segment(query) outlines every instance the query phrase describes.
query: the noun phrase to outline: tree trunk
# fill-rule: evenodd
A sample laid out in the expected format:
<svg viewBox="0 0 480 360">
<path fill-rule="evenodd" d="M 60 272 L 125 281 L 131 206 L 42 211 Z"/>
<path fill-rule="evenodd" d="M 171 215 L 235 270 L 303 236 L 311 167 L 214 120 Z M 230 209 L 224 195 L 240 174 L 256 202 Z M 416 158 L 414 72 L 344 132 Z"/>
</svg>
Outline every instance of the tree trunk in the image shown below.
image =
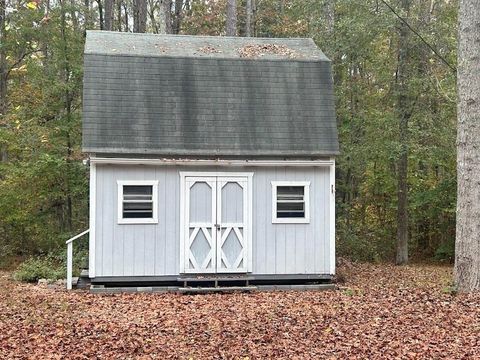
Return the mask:
<svg viewBox="0 0 480 360">
<path fill-rule="evenodd" d="M 229 36 L 236 36 L 237 34 L 237 15 L 236 0 L 227 0 L 227 9 L 226 14 L 227 12 L 226 27 L 226 35 Z"/>
<path fill-rule="evenodd" d="M 127 32 L 129 31 L 129 17 L 127 3 L 125 2 L 123 2 L 124 16 L 124 31 Z"/>
<path fill-rule="evenodd" d="M 4 116 L 6 114 L 7 106 L 7 70 L 6 55 L 6 51 L 4 46 L 0 46 L 0 115 Z M 6 23 L 6 0 L 0 0 L 0 44 L 5 44 L 6 40 L 6 33 L 5 29 Z"/>
<path fill-rule="evenodd" d="M 246 0 L 246 17 L 245 32 L 245 36 L 247 37 L 251 37 L 251 27 L 252 9 L 252 0 Z"/>
<path fill-rule="evenodd" d="M 66 31 L 67 25 L 65 4 L 65 0 L 61 0 L 59 1 L 61 13 L 61 37 L 63 45 L 63 52 L 64 50 L 63 59 L 64 60 L 63 79 L 65 88 L 64 93 L 64 103 L 67 120 L 69 122 L 71 121 L 72 103 L 72 95 L 69 84 L 70 82 L 70 75 L 71 71 L 68 53 L 68 41 Z M 68 231 L 72 231 L 73 219 L 73 215 L 71 191 L 69 174 L 71 174 L 72 149 L 71 136 L 69 128 L 66 132 L 67 153 L 66 155 L 67 169 L 65 179 L 66 207 L 65 212 L 66 212 L 65 221 L 62 227 Z"/>
<path fill-rule="evenodd" d="M 161 0 L 160 3 L 160 26 L 159 33 L 165 34 L 169 34 L 172 33 L 171 11 L 172 1 L 173 0 Z"/>
<path fill-rule="evenodd" d="M 122 0 L 116 0 L 117 14 L 116 22 L 117 22 L 117 29 L 120 33 L 122 30 Z"/>
<path fill-rule="evenodd" d="M 396 263 L 399 265 L 408 263 L 408 188 L 407 184 L 408 166 L 408 123 L 410 115 L 408 89 L 408 75 L 409 41 L 410 31 L 403 21 L 399 21 L 399 34 L 398 57 L 396 86 L 397 98 L 397 114 L 399 122 L 399 132 L 400 152 L 397 167 L 397 190 L 398 198 L 397 221 L 397 232 Z M 410 0 L 402 0 L 401 5 L 404 15 L 407 16 L 410 9 Z"/>
<path fill-rule="evenodd" d="M 172 29 L 172 33 L 177 34 L 181 33 L 180 32 L 182 19 L 182 12 L 183 0 L 175 0 L 175 15 L 173 20 Z M 185 4 L 186 7 L 188 7 L 188 0 Z"/>
<path fill-rule="evenodd" d="M 48 40 L 43 38 L 41 42 L 40 40 L 40 45 L 43 56 L 42 61 L 44 73 L 47 74 L 49 73 L 50 57 L 48 45 Z M 43 3 L 44 11 L 44 18 L 49 20 L 50 16 L 50 0 L 48 0 L 41 2 Z M 88 15 L 86 11 L 85 16 L 85 21 L 84 19 L 85 25 L 84 29 L 83 27 L 84 35 L 85 37 L 86 35 L 86 26 L 88 18 Z M 88 2 L 88 0 L 84 1 Z"/>
<path fill-rule="evenodd" d="M 158 4 L 160 9 L 159 9 L 161 12 L 162 1 L 164 0 L 158 0 L 160 1 L 154 0 L 148 0 L 147 9 L 147 14 L 151 24 L 152 30 L 152 32 L 157 34 L 162 31 L 161 27 L 162 25 L 161 20 L 161 14 L 160 17 L 160 26 L 157 24 L 156 17 L 157 4 Z"/>
<path fill-rule="evenodd" d="M 0 119 L 6 115 L 7 109 L 7 71 L 6 52 L 4 46 L 0 46 Z M 5 44 L 6 38 L 5 23 L 6 25 L 6 0 L 0 0 L 0 44 Z M 5 145 L 1 144 L 0 147 L 0 162 L 4 162 L 7 161 L 7 151 Z M 4 126 L 6 125 L 0 122 L 0 126 Z"/>
<path fill-rule="evenodd" d="M 103 7 L 102 0 L 97 0 L 98 5 L 99 17 L 100 26 L 100 30 L 104 30 L 104 22 Z"/>
<path fill-rule="evenodd" d="M 334 30 L 335 14 L 335 0 L 329 0 L 325 2 L 324 7 L 325 28 L 328 35 L 333 35 Z"/>
<path fill-rule="evenodd" d="M 111 31 L 113 30 L 113 0 L 105 0 L 105 12 L 104 25 L 104 30 Z"/>
<path fill-rule="evenodd" d="M 251 34 L 254 38 L 256 35 L 256 12 L 257 14 L 256 0 L 251 0 L 252 2 L 252 12 L 251 29 Z"/>
<path fill-rule="evenodd" d="M 86 36 L 86 30 L 90 29 L 91 16 L 90 11 L 90 0 L 84 0 L 84 33 Z"/>
<path fill-rule="evenodd" d="M 77 31 L 79 30 L 79 26 L 77 13 L 77 9 L 76 5 L 75 0 L 70 0 L 70 14 L 72 26 L 75 31 Z"/>
<path fill-rule="evenodd" d="M 140 33 L 145 33 L 146 31 L 147 8 L 147 4 L 146 0 L 134 0 L 133 3 L 134 21 L 133 28 L 133 32 Z"/>
<path fill-rule="evenodd" d="M 480 290 L 480 201 L 480 188 L 479 184 L 480 174 L 480 0 L 460 0 L 459 23 L 458 72 L 458 117 L 457 140 L 457 215 L 454 278 L 458 290 L 464 292 Z"/>
</svg>

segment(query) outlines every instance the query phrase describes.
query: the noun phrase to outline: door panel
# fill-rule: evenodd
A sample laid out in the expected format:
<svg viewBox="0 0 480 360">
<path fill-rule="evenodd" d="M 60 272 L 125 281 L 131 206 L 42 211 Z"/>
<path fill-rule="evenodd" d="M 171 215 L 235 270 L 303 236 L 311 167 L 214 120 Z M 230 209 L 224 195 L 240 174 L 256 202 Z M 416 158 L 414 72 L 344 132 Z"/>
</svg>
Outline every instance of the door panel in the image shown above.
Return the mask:
<svg viewBox="0 0 480 360">
<path fill-rule="evenodd" d="M 241 177 L 237 178 L 229 177 L 219 177 L 217 180 L 217 224 L 219 224 L 219 230 L 217 227 L 217 272 L 231 273 L 232 272 L 246 272 L 246 264 L 245 257 L 247 253 L 244 238 L 247 214 L 247 179 Z"/>
<path fill-rule="evenodd" d="M 221 202 L 220 206 L 221 212 L 221 223 L 243 223 L 243 189 L 241 185 L 237 182 L 226 182 L 221 191 Z"/>
<path fill-rule="evenodd" d="M 190 188 L 190 208 L 189 210 L 190 222 L 195 223 L 212 223 L 214 220 L 212 212 L 212 200 L 214 199 L 212 196 L 212 184 L 203 181 L 199 181 L 192 184 Z"/>
<path fill-rule="evenodd" d="M 209 178 L 188 178 L 186 182 L 186 197 L 187 205 L 186 220 L 187 228 L 185 272 L 203 273 L 208 272 L 215 272 L 216 262 L 216 230 L 215 226 L 216 218 L 216 183 L 215 179 Z"/>
<path fill-rule="evenodd" d="M 247 271 L 247 263 L 246 259 L 247 253 L 246 239 L 247 229 L 247 191 L 248 181 L 246 177 L 186 177 L 185 188 L 186 209 L 185 214 L 185 273 L 230 273 Z"/>
</svg>

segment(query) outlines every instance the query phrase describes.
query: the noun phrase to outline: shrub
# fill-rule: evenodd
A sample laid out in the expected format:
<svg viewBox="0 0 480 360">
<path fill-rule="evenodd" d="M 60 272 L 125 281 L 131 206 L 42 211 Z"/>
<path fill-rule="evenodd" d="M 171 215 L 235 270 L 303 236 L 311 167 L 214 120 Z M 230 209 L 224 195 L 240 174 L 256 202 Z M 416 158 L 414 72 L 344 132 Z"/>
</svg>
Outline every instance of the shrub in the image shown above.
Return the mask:
<svg viewBox="0 0 480 360">
<path fill-rule="evenodd" d="M 34 257 L 28 259 L 19 265 L 13 275 L 15 280 L 27 282 L 35 282 L 42 278 L 55 280 L 66 278 L 66 248 L 58 248 L 57 250 L 53 251 L 46 255 Z M 88 265 L 88 250 L 80 246 L 74 246 L 73 269 L 73 275 L 77 277 L 80 273 L 80 269 Z"/>
<path fill-rule="evenodd" d="M 31 282 L 35 282 L 42 278 L 56 280 L 65 277 L 64 267 L 53 261 L 49 257 L 43 258 L 38 257 L 34 258 L 30 258 L 23 262 L 19 266 L 13 275 L 14 279 L 18 281 Z"/>
<path fill-rule="evenodd" d="M 353 233 L 344 233 L 338 235 L 336 243 L 337 252 L 337 256 L 346 258 L 354 261 L 371 262 L 377 262 L 381 260 L 381 255 L 378 253 L 376 243 L 373 241 L 364 237 L 360 237 Z"/>
<path fill-rule="evenodd" d="M 454 241 L 450 241 L 442 244 L 436 249 L 435 254 L 435 260 L 440 261 L 446 262 L 453 263 L 455 254 L 455 243 Z"/>
<path fill-rule="evenodd" d="M 0 269 L 7 269 L 12 266 L 12 264 L 15 260 L 14 256 L 14 252 L 12 248 L 13 247 L 8 244 L 0 244 Z"/>
</svg>

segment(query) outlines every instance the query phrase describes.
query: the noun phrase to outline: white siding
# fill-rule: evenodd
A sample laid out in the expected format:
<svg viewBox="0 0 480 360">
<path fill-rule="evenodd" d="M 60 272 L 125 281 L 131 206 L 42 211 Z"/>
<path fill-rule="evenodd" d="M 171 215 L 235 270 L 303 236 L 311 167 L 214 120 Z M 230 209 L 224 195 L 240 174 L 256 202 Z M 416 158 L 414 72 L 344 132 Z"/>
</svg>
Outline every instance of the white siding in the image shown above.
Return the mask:
<svg viewBox="0 0 480 360">
<path fill-rule="evenodd" d="M 111 165 L 97 164 L 95 267 L 95 276 L 155 276 L 179 274 L 180 234 L 180 171 L 230 171 L 225 167 L 211 168 L 200 167 Z M 328 167 L 234 167 L 231 172 L 253 172 L 253 274 L 328 274 L 330 270 L 330 180 Z M 117 180 L 158 180 L 158 224 L 117 224 Z M 271 183 L 275 180 L 310 181 L 310 224 L 272 224 L 272 198 Z"/>
</svg>

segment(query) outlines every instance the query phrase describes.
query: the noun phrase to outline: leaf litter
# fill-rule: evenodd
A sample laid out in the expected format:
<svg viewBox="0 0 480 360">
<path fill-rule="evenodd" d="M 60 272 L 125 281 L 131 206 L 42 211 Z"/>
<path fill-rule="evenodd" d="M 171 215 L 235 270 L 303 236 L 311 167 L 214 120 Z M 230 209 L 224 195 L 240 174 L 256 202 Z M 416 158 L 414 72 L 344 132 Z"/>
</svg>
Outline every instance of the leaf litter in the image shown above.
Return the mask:
<svg viewBox="0 0 480 360">
<path fill-rule="evenodd" d="M 276 44 L 270 44 L 248 44 L 237 50 L 241 58 L 257 58 L 266 55 L 277 55 L 282 57 L 291 58 L 297 58 L 299 55 L 292 49 L 283 44 L 280 45 Z"/>
<path fill-rule="evenodd" d="M 338 269 L 345 281 L 339 285 L 337 290 L 320 292 L 269 292 L 193 295 L 139 293 L 135 294 L 93 294 L 80 290 L 68 292 L 62 289 L 13 282 L 8 273 L 0 273 L 0 358 L 51 359 L 69 358 L 74 359 L 262 359 L 266 358 L 287 359 L 366 359 L 480 359 L 480 294 L 454 294 L 448 291 L 451 277 L 451 268 L 427 265 L 403 266 L 354 264 Z"/>
</svg>

